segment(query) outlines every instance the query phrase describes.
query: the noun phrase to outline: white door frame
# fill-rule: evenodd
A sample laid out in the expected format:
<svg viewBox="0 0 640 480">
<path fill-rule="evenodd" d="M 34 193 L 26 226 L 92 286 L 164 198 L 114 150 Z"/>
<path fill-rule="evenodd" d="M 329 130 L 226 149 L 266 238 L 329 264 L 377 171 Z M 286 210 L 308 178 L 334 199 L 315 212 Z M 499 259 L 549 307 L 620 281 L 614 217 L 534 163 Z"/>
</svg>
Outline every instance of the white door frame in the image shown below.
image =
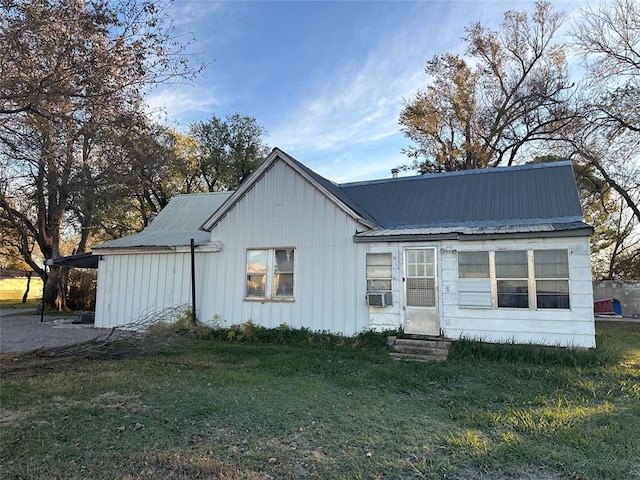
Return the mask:
<svg viewBox="0 0 640 480">
<path fill-rule="evenodd" d="M 439 317 L 438 298 L 438 250 L 436 246 L 409 246 L 403 248 L 402 256 L 403 260 L 404 312 L 404 332 L 408 334 L 440 336 L 441 332 Z M 425 288 L 422 292 L 415 290 L 419 295 L 418 299 L 410 293 L 410 283 L 413 283 L 415 288 Z"/>
</svg>

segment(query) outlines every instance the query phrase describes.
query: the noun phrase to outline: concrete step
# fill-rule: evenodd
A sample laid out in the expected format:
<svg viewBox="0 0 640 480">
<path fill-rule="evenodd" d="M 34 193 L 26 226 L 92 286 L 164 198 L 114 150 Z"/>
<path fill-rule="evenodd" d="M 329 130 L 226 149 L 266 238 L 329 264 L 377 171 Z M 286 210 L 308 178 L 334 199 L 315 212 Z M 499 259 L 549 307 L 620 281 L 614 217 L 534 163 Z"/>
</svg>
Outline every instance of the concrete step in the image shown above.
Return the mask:
<svg viewBox="0 0 640 480">
<path fill-rule="evenodd" d="M 428 348 L 435 348 L 448 349 L 451 342 L 450 341 L 438 338 L 439 339 L 423 339 L 397 338 L 394 343 L 395 346 L 400 347 L 409 346 L 407 347 Z"/>
<path fill-rule="evenodd" d="M 425 338 L 426 337 L 412 338 L 403 338 L 389 337 L 387 344 L 394 350 L 391 355 L 394 359 L 401 360 L 408 360 L 437 361 L 446 360 L 448 353 L 448 348 L 451 342 L 441 337 Z"/>
<path fill-rule="evenodd" d="M 390 355 L 394 360 L 403 361 L 418 361 L 422 362 L 441 361 L 445 361 L 448 357 L 445 355 L 419 355 L 394 352 L 390 353 Z"/>
</svg>

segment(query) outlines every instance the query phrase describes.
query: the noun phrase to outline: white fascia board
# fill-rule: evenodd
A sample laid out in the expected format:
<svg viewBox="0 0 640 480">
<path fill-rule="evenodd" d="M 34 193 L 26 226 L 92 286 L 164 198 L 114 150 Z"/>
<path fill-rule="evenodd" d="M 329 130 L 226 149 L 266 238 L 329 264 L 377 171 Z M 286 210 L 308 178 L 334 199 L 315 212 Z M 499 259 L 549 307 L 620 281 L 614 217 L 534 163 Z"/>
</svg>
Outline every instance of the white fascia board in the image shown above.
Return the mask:
<svg viewBox="0 0 640 480">
<path fill-rule="evenodd" d="M 133 247 L 94 249 L 91 251 L 95 254 L 102 255 L 122 255 L 141 254 L 164 253 L 189 253 L 191 249 L 189 245 L 180 245 L 178 246 L 148 246 Z M 206 252 L 218 252 L 222 250 L 222 242 L 217 241 L 194 246 L 197 253 Z"/>
</svg>

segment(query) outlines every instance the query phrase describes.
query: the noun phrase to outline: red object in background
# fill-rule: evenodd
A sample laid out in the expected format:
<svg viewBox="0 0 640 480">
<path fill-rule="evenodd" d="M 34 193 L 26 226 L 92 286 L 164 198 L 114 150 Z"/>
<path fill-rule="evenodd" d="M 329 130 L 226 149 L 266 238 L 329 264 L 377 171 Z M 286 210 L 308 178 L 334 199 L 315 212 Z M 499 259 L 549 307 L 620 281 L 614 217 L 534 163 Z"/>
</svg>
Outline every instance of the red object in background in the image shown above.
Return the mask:
<svg viewBox="0 0 640 480">
<path fill-rule="evenodd" d="M 605 299 L 607 300 L 594 301 L 594 314 L 611 315 L 622 315 L 622 311 L 620 301 L 616 299 Z"/>
</svg>

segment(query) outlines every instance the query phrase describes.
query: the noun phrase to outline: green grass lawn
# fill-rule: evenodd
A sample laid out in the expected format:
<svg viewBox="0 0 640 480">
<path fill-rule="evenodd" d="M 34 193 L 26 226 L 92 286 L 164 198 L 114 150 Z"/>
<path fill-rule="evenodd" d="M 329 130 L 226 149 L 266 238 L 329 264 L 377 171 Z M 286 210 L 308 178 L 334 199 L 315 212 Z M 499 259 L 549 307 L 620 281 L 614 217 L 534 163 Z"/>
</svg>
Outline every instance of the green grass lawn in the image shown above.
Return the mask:
<svg viewBox="0 0 640 480">
<path fill-rule="evenodd" d="M 116 360 L 1 356 L 0 423 L 0 479 L 164 479 L 168 478 L 265 479 L 441 478 L 452 479 L 623 479 L 640 478 L 640 325 L 610 323 L 598 325 L 599 349 L 617 353 L 606 358 L 619 358 L 604 366 L 559 366 L 545 360 L 494 360 L 460 356 L 441 363 L 394 362 L 383 350 L 372 352 L 346 347 L 232 343 L 219 340 L 182 339 L 169 351 Z"/>
</svg>

